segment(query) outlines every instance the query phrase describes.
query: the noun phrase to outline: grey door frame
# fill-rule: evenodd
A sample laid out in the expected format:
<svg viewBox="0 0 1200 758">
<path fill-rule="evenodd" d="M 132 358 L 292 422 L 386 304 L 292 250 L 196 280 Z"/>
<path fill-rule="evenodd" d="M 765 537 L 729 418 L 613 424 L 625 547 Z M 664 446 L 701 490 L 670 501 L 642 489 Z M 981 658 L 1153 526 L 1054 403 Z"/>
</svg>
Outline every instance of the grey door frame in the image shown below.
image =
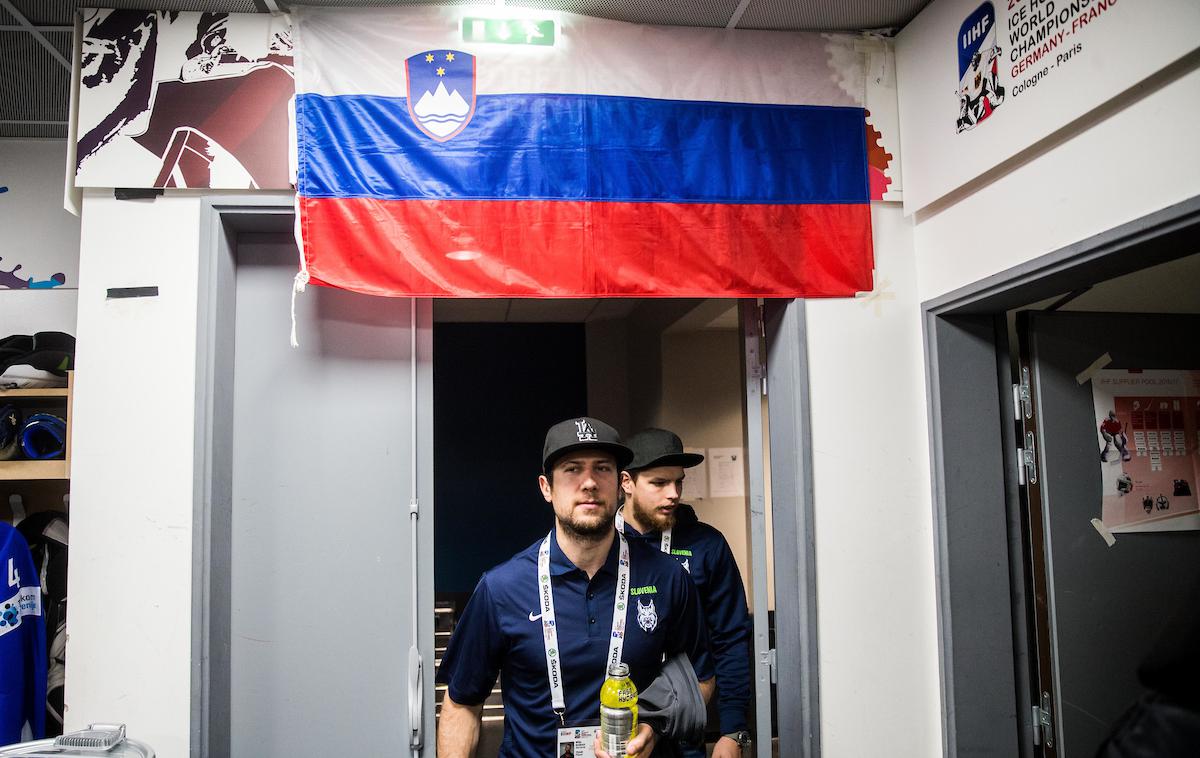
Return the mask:
<svg viewBox="0 0 1200 758">
<path fill-rule="evenodd" d="M 761 315 L 766 347 L 766 390 L 770 448 L 772 543 L 776 605 L 775 618 L 775 649 L 785 654 L 773 657 L 779 754 L 801 758 L 818 758 L 821 753 L 818 617 L 809 379 L 805 306 L 804 300 L 766 300 Z"/>
<path fill-rule="evenodd" d="M 1029 695 L 1031 643 L 1026 610 L 1026 588 L 1016 467 L 1013 405 L 1006 315 L 1007 311 L 1200 251 L 1200 197 L 1193 197 L 922 303 L 922 315 L 928 398 L 944 756 L 957 756 L 962 751 L 1001 757 L 1033 755 L 1032 703 Z M 1012 618 L 1009 629 L 995 623 L 996 618 Z"/>
<path fill-rule="evenodd" d="M 275 195 L 228 195 L 204 197 L 201 204 L 197 303 L 195 425 L 193 480 L 192 582 L 190 755 L 197 758 L 230 755 L 230 675 L 232 492 L 233 387 L 233 341 L 227 337 L 233 332 L 237 234 L 290 231 L 295 207 L 291 195 Z"/>
<path fill-rule="evenodd" d="M 230 669 L 232 490 L 233 339 L 237 241 L 240 235 L 292 235 L 295 223 L 295 198 L 291 193 L 216 194 L 201 199 L 197 304 L 193 533 L 190 755 L 204 758 L 230 755 Z M 433 704 L 433 588 L 432 553 L 426 549 L 413 559 L 420 562 L 416 600 L 424 611 L 413 627 L 418 630 L 419 676 L 409 675 L 410 718 L 414 714 L 411 687 L 419 687 L 417 703 Z M 423 746 L 398 745 L 398 751 L 416 756 L 433 744 L 434 708 L 421 705 L 421 732 L 410 735 Z M 432 499 L 432 460 L 421 460 L 419 470 L 420 501 L 428 506 Z M 418 447 L 427 451 L 432 443 L 431 416 L 424 412 L 429 403 L 421 400 L 423 420 L 417 425 Z M 414 366 L 414 387 L 430 387 L 430 368 Z M 432 508 L 426 507 L 420 529 L 423 537 L 432 536 Z M 430 334 L 413 332 L 422 352 L 428 352 Z M 430 315 L 428 304 L 414 304 L 414 309 Z M 425 537 L 419 542 L 429 545 L 433 540 Z M 415 496 L 409 510 L 416 512 Z"/>
<path fill-rule="evenodd" d="M 774 569 L 775 620 L 773 646 L 765 613 L 755 612 L 752 638 L 755 740 L 755 755 L 761 758 L 775 754 L 808 758 L 821 756 L 819 659 L 815 544 L 807 342 L 804 300 L 739 300 L 739 325 L 743 348 L 745 437 L 754 600 L 752 611 L 763 611 L 768 604 L 757 599 L 767 595 L 767 554 L 763 436 L 765 423 L 769 449 L 772 534 L 770 548 Z M 778 742 L 777 751 L 761 727 L 771 725 L 773 712 Z M 775 703 L 770 703 L 773 685 Z"/>
</svg>

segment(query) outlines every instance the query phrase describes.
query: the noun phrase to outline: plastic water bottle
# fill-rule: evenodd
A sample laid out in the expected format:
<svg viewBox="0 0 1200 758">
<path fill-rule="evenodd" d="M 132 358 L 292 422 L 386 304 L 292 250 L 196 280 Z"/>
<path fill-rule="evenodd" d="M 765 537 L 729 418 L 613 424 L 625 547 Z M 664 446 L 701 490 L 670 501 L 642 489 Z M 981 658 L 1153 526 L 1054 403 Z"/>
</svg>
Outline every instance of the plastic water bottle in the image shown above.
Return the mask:
<svg viewBox="0 0 1200 758">
<path fill-rule="evenodd" d="M 637 708 L 638 696 L 636 687 L 630 678 L 627 663 L 617 663 L 610 666 L 607 678 L 603 684 L 600 695 L 601 707 L 601 743 L 605 751 L 615 758 L 624 758 L 629 741 L 635 736 L 638 728 Z"/>
</svg>

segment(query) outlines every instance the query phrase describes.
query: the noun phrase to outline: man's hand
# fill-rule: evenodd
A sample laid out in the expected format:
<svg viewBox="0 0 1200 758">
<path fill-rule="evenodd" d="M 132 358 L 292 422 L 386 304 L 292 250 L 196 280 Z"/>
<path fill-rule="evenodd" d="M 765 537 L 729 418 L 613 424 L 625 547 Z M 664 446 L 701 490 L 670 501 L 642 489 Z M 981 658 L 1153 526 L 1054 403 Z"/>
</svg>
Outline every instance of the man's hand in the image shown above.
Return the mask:
<svg viewBox="0 0 1200 758">
<path fill-rule="evenodd" d="M 708 679 L 698 682 L 698 686 L 703 699 L 706 705 L 710 702 L 716 690 L 716 684 L 715 677 L 711 677 Z"/>
<path fill-rule="evenodd" d="M 657 741 L 657 736 L 653 730 L 647 723 L 639 724 L 638 733 L 628 744 L 626 750 L 626 755 L 635 758 L 649 758 Z M 626 758 L 623 756 L 612 756 L 604 750 L 601 744 L 601 736 L 598 732 L 594 742 L 594 751 L 597 758 Z"/>
<path fill-rule="evenodd" d="M 711 758 L 742 758 L 742 748 L 736 741 L 723 735 L 715 744 Z"/>
</svg>

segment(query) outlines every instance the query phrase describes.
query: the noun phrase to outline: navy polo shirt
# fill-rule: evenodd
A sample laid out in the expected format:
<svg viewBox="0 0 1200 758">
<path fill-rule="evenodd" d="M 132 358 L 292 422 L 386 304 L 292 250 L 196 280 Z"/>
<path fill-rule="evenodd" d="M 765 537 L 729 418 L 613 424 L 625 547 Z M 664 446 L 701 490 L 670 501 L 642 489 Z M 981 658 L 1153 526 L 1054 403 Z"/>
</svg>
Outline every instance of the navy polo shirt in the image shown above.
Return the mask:
<svg viewBox="0 0 1200 758">
<path fill-rule="evenodd" d="M 558 719 L 553 711 L 547 673 L 537 574 L 540 539 L 508 561 L 485 572 L 467 604 L 451 638 L 437 674 L 437 682 L 448 685 L 448 696 L 458 704 L 477 705 L 487 699 L 499 674 L 506 717 L 500 756 L 555 755 Z M 688 653 L 701 680 L 713 676 L 696 586 L 677 562 L 637 541 L 630 541 L 630 593 L 622 657 L 638 690 L 646 689 L 659 673 L 664 655 Z M 591 580 L 562 553 L 555 536 L 551 538 L 550 571 L 563 675 L 567 726 L 599 723 L 599 690 L 605 678 L 616 587 L 619 541 L 614 539 L 606 562 Z"/>
<path fill-rule="evenodd" d="M 676 523 L 672 530 L 671 554 L 690 574 L 698 589 L 704 613 L 718 688 L 718 710 L 722 735 L 747 729 L 747 708 L 752 692 L 750 669 L 750 642 L 752 631 L 742 579 L 735 560 L 724 536 L 715 528 L 698 520 L 692 507 L 681 503 L 676 510 Z M 656 530 L 642 535 L 626 521 L 625 532 L 631 543 L 641 543 L 656 551 L 660 550 L 661 533 Z"/>
</svg>

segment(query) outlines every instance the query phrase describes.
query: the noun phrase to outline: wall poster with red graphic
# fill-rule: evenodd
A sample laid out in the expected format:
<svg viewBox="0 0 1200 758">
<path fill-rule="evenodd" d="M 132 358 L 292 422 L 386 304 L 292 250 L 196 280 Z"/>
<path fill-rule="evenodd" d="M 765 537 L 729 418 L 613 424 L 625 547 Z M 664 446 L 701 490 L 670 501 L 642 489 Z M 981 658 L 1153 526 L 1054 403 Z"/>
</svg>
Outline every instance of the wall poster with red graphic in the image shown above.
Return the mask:
<svg viewBox="0 0 1200 758">
<path fill-rule="evenodd" d="M 293 58 L 290 26 L 284 17 L 262 14 L 162 11 L 126 9 L 84 9 L 81 45 L 75 187 L 270 189 L 290 189 L 289 158 L 289 103 L 294 95 Z"/>
<path fill-rule="evenodd" d="M 1103 488 L 1102 520 L 1112 533 L 1191 530 L 1200 529 L 1200 501 L 1197 497 L 1197 483 L 1200 478 L 1200 371 L 1162 370 L 1101 370 L 1092 378 L 1097 440 Z"/>
</svg>

